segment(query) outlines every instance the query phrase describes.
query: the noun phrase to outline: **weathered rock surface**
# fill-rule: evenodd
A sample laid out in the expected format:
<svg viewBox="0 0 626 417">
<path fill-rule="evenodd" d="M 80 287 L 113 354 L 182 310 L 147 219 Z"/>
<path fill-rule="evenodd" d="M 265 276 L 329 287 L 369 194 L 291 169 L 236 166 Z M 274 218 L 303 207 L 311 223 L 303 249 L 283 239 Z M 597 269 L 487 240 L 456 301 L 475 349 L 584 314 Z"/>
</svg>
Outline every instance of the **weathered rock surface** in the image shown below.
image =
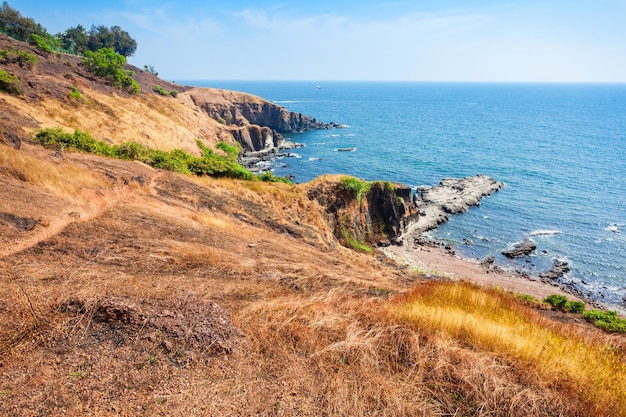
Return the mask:
<svg viewBox="0 0 626 417">
<path fill-rule="evenodd" d="M 540 274 L 539 277 L 545 280 L 553 280 L 558 279 L 564 276 L 570 269 L 568 262 L 556 259 L 558 260 L 555 260 L 551 269 Z"/>
<path fill-rule="evenodd" d="M 230 131 L 233 136 L 242 146 L 245 152 L 261 152 L 265 153 L 276 152 L 286 145 L 282 133 L 297 133 L 312 130 L 337 128 L 342 126 L 335 123 L 326 123 L 300 113 L 292 112 L 276 104 L 252 95 L 224 90 L 203 88 L 192 90 L 189 95 L 194 104 L 213 119 L 225 125 Z"/>
<path fill-rule="evenodd" d="M 502 188 L 504 184 L 481 174 L 464 178 L 445 178 L 436 187 L 419 187 L 414 197 L 414 201 L 420 213 L 418 222 L 412 227 L 412 231 L 418 233 L 433 229 L 448 220 L 450 214 L 464 213 L 469 207 L 479 205 L 480 199 Z"/>
<path fill-rule="evenodd" d="M 511 248 L 503 251 L 502 254 L 510 259 L 516 259 L 528 256 L 535 251 L 537 247 L 534 241 L 530 240 L 526 240 L 516 244 Z"/>
</svg>

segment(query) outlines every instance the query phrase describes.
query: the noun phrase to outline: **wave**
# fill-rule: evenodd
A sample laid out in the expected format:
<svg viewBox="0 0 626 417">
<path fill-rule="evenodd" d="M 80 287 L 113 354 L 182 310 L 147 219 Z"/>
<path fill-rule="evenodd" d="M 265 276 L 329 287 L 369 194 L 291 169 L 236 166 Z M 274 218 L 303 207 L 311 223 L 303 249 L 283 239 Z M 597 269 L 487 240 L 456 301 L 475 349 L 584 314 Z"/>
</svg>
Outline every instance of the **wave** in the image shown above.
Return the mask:
<svg viewBox="0 0 626 417">
<path fill-rule="evenodd" d="M 623 224 L 610 224 L 610 225 L 604 228 L 603 230 L 615 233 L 620 233 L 621 231 L 620 227 L 623 227 Z"/>
<path fill-rule="evenodd" d="M 538 229 L 538 230 L 531 231 L 528 236 L 547 236 L 560 234 L 564 233 L 560 230 L 542 229 Z"/>
<path fill-rule="evenodd" d="M 310 161 L 317 161 L 323 159 L 319 157 L 311 157 L 307 159 Z"/>
</svg>

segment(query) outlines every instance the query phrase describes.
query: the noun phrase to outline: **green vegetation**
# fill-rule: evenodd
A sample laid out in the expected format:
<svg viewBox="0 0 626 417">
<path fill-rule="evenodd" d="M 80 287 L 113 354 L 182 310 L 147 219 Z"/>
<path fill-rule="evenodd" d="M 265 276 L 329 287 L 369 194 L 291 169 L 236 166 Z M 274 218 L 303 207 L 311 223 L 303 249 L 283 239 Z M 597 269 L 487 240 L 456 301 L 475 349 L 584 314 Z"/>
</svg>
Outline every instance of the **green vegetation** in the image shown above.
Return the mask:
<svg viewBox="0 0 626 417">
<path fill-rule="evenodd" d="M 77 88 L 78 87 L 74 86 L 72 87 L 72 91 L 67 95 L 71 98 L 77 100 L 75 101 L 83 102 L 84 100 L 83 96 Z"/>
<path fill-rule="evenodd" d="M 17 64 L 23 68 L 30 69 L 36 65 L 37 65 L 38 61 L 37 57 L 32 54 L 22 50 L 18 50 L 14 48 L 9 48 L 4 50 L 0 50 L 0 64 Z"/>
<path fill-rule="evenodd" d="M 359 241 L 350 231 L 348 227 L 350 220 L 347 214 L 344 214 L 340 217 L 339 222 L 340 236 L 346 243 L 349 247 L 355 250 L 367 253 L 372 253 L 372 248 L 365 244 Z"/>
<path fill-rule="evenodd" d="M 77 130 L 73 133 L 68 133 L 59 128 L 54 129 L 48 128 L 37 132 L 34 137 L 34 142 L 50 148 L 62 150 L 73 150 L 97 154 L 116 158 L 141 161 L 156 168 L 187 174 L 205 175 L 215 177 L 225 177 L 249 180 L 258 180 L 274 182 L 289 182 L 277 177 L 264 174 L 256 176 L 237 163 L 232 154 L 225 156 L 216 154 L 199 140 L 196 142 L 204 154 L 200 157 L 196 157 L 181 149 L 175 149 L 169 152 L 149 148 L 138 143 L 130 142 L 112 146 L 104 142 L 96 140 L 88 133 Z M 221 149 L 238 149 L 232 145 L 222 144 Z"/>
<path fill-rule="evenodd" d="M 12 75 L 0 69 L 0 90 L 10 94 L 21 95 L 21 90 L 19 86 L 19 79 L 16 75 Z"/>
<path fill-rule="evenodd" d="M 170 96 L 175 98 L 178 94 L 178 90 L 174 90 L 168 91 L 161 86 L 159 85 L 155 85 L 152 90 L 163 96 Z"/>
<path fill-rule="evenodd" d="M 362 199 L 363 193 L 366 193 L 370 189 L 370 184 L 363 180 L 353 177 L 345 176 L 340 181 L 345 191 L 349 191 L 353 193 L 358 203 L 360 204 Z"/>
<path fill-rule="evenodd" d="M 225 152 L 231 160 L 236 160 L 241 150 L 240 146 L 231 145 L 223 141 L 221 141 L 216 144 L 216 148 L 217 148 Z"/>
<path fill-rule="evenodd" d="M 91 51 L 86 51 L 83 62 L 88 70 L 98 76 L 104 77 L 110 80 L 118 87 L 128 92 L 135 94 L 139 93 L 139 85 L 133 78 L 134 72 L 123 69 L 126 64 L 126 58 L 116 52 L 111 48 L 103 48 L 95 52 Z"/>
<path fill-rule="evenodd" d="M 582 313 L 582 317 L 592 322 L 596 326 L 607 331 L 617 333 L 626 333 L 626 320 L 619 318 L 617 312 L 613 311 L 608 311 L 590 310 Z"/>
<path fill-rule="evenodd" d="M 159 85 L 155 85 L 152 90 L 163 96 L 168 96 L 171 94 L 161 86 Z"/>
<path fill-rule="evenodd" d="M 37 23 L 31 18 L 21 16 L 20 12 L 10 7 L 5 0 L 0 8 L 0 31 L 13 38 L 23 41 L 28 41 L 31 39 L 31 35 L 35 34 L 42 36 L 46 34 L 46 30 L 41 25 Z"/>
<path fill-rule="evenodd" d="M 566 297 L 562 295 L 552 294 L 545 298 L 544 302 L 551 305 L 556 309 L 562 311 L 575 313 L 582 314 L 585 310 L 585 306 L 584 302 L 580 301 L 569 301 Z"/>
<path fill-rule="evenodd" d="M 49 53 L 53 52 L 53 48 L 55 44 L 54 42 L 54 38 L 49 35 L 45 35 L 31 34 L 31 41 L 40 49 L 44 51 Z"/>
<path fill-rule="evenodd" d="M 80 55 L 90 50 L 96 51 L 102 48 L 111 48 L 125 57 L 133 55 L 137 47 L 137 42 L 125 31 L 118 26 L 107 27 L 102 25 L 92 25 L 88 32 L 82 25 L 77 25 L 55 35 L 49 34 L 45 28 L 31 18 L 23 17 L 19 11 L 10 7 L 5 0 L 0 8 L 0 32 L 21 41 L 33 42 L 41 49 L 48 52 L 57 51 Z"/>
<path fill-rule="evenodd" d="M 280 182 L 285 183 L 290 185 L 294 184 L 292 182 L 289 178 L 285 177 L 281 177 L 277 176 L 271 172 L 267 171 L 257 175 L 258 179 L 264 182 Z"/>
<path fill-rule="evenodd" d="M 551 305 L 558 310 L 580 314 L 584 318 L 590 321 L 596 326 L 609 332 L 626 333 L 626 320 L 620 318 L 616 311 L 603 311 L 595 310 L 585 311 L 585 304 L 580 301 L 569 301 L 565 296 L 553 294 L 545 298 L 544 302 Z"/>
<path fill-rule="evenodd" d="M 155 70 L 154 66 L 150 65 L 144 65 L 144 70 L 156 76 L 158 76 L 158 72 Z"/>
</svg>

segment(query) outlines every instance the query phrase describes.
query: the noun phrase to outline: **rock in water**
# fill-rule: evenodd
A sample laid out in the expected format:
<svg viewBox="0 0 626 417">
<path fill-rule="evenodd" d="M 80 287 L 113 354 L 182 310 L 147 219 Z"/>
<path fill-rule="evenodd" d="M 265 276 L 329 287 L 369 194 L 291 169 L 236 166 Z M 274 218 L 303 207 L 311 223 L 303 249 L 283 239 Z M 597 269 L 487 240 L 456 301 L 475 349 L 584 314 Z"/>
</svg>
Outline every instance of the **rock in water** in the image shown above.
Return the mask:
<svg viewBox="0 0 626 417">
<path fill-rule="evenodd" d="M 545 280 L 552 280 L 557 279 L 563 277 L 566 273 L 570 271 L 570 268 L 568 262 L 559 260 L 555 260 L 551 269 L 540 274 L 539 277 Z"/>
<path fill-rule="evenodd" d="M 482 174 L 463 178 L 445 178 L 436 187 L 418 187 L 414 201 L 421 215 L 413 231 L 419 233 L 436 228 L 440 224 L 445 223 L 448 219 L 450 214 L 464 213 L 469 207 L 479 205 L 480 199 L 502 188 L 504 184 Z"/>
<path fill-rule="evenodd" d="M 530 240 L 527 240 L 516 244 L 510 249 L 506 250 L 501 253 L 509 259 L 516 259 L 524 257 L 530 255 L 534 251 L 535 251 L 537 247 L 534 241 Z"/>
</svg>

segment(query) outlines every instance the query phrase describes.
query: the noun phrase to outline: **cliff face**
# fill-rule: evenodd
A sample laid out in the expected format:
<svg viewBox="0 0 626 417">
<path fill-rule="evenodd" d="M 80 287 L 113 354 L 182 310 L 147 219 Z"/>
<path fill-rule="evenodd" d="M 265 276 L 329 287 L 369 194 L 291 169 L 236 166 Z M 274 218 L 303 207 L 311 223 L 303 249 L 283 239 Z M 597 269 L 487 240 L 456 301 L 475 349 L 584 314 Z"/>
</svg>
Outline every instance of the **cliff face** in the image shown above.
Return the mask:
<svg viewBox="0 0 626 417">
<path fill-rule="evenodd" d="M 284 142 L 281 133 L 297 133 L 311 130 L 336 128 L 341 126 L 335 123 L 326 123 L 300 113 L 291 112 L 280 106 L 252 95 L 223 90 L 202 88 L 192 90 L 189 95 L 194 104 L 212 119 L 217 121 L 228 128 L 236 141 L 240 143 L 246 152 L 271 152 L 279 149 Z"/>
<path fill-rule="evenodd" d="M 368 185 L 368 189 L 359 200 L 353 191 L 347 190 L 341 181 L 335 180 L 320 180 L 309 190 L 308 195 L 309 199 L 317 201 L 324 210 L 327 223 L 334 232 L 336 238 L 348 246 L 354 247 L 355 243 L 368 245 L 385 244 L 398 238 L 413 222 L 417 221 L 419 214 L 416 206 L 412 200 L 410 188 L 381 181 L 374 182 Z"/>
</svg>

